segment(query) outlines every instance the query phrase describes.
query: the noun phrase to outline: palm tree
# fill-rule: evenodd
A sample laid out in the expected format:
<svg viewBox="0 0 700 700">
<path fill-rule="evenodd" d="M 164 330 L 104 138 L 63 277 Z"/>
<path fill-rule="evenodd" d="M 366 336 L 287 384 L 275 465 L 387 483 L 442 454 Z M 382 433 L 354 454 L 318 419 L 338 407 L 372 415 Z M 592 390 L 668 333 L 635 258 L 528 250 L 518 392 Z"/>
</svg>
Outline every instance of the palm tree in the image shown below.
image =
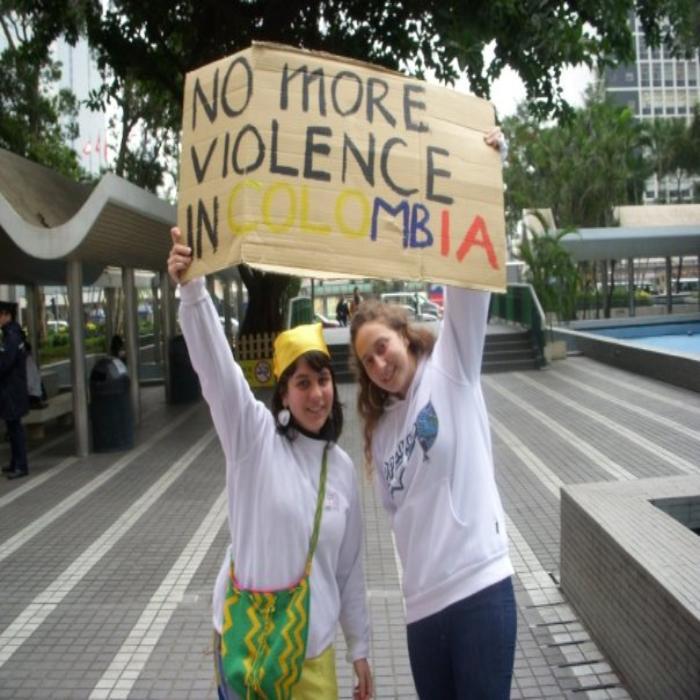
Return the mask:
<svg viewBox="0 0 700 700">
<path fill-rule="evenodd" d="M 526 278 L 532 284 L 536 294 L 545 312 L 554 312 L 558 321 L 567 321 L 576 319 L 576 308 L 579 285 L 579 274 L 576 265 L 561 244 L 561 238 L 571 231 L 567 229 L 556 231 L 550 229 L 540 214 L 534 213 L 540 222 L 542 230 L 538 232 L 532 227 L 527 227 L 520 245 L 519 258 L 527 265 Z"/>
<path fill-rule="evenodd" d="M 684 122 L 673 119 L 655 119 L 646 125 L 646 136 L 645 143 L 654 173 L 660 185 L 664 184 L 665 194 L 663 199 L 667 203 L 671 202 L 670 186 L 670 176 L 676 172 L 679 144 L 682 140 L 685 129 Z"/>
</svg>

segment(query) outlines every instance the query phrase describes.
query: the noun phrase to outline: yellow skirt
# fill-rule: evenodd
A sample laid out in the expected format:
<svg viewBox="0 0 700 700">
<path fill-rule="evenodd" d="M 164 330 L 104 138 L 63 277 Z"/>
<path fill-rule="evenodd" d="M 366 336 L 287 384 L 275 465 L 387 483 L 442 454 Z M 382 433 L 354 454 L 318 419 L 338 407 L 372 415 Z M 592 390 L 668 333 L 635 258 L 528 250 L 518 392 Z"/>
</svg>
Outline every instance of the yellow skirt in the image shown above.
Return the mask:
<svg viewBox="0 0 700 700">
<path fill-rule="evenodd" d="M 317 657 L 306 659 L 303 665 L 300 681 L 293 687 L 292 700 L 337 700 L 338 696 L 334 647 L 331 645 Z"/>
<path fill-rule="evenodd" d="M 318 656 L 306 659 L 303 665 L 300 679 L 293 689 L 292 694 L 292 700 L 337 700 L 338 694 L 334 648 L 331 644 Z M 221 638 L 219 634 L 214 632 L 214 658 L 218 696 L 219 700 L 238 700 L 238 696 L 227 684 L 222 672 L 223 670 L 220 653 L 221 643 Z"/>
</svg>

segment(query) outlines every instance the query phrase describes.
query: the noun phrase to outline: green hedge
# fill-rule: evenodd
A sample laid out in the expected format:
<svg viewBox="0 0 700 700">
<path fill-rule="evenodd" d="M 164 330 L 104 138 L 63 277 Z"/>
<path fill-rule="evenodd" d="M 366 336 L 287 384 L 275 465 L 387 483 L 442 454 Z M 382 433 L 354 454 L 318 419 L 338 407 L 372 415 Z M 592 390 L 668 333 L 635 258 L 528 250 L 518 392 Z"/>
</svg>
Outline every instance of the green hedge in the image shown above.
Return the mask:
<svg viewBox="0 0 700 700">
<path fill-rule="evenodd" d="M 49 335 L 46 341 L 40 345 L 40 358 L 41 364 L 67 359 L 70 357 L 70 350 L 69 335 L 66 333 L 55 333 Z M 92 336 L 88 333 L 85 338 L 85 351 L 90 354 L 107 352 L 108 348 L 105 340 L 104 335 L 96 335 Z"/>
<path fill-rule="evenodd" d="M 623 308 L 629 306 L 629 294 L 627 288 L 616 287 L 613 291 L 612 302 L 612 308 Z M 577 293 L 577 309 L 590 308 L 595 308 L 596 298 L 594 292 Z M 649 306 L 653 304 L 653 298 L 649 293 L 639 290 L 635 291 L 635 306 Z M 605 300 L 604 295 L 601 291 L 598 295 L 598 302 L 601 308 L 605 305 Z"/>
</svg>

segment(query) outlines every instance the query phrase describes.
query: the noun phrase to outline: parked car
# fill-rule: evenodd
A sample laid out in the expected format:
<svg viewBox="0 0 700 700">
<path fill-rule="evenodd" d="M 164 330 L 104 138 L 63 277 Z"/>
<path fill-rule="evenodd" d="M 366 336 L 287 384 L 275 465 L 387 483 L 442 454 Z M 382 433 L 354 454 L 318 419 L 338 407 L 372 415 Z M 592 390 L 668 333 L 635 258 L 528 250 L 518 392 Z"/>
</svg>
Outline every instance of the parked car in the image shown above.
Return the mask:
<svg viewBox="0 0 700 700">
<path fill-rule="evenodd" d="M 424 312 L 416 314 L 415 309 L 411 306 L 404 305 L 400 305 L 405 311 L 408 317 L 409 321 L 414 322 L 439 322 L 440 319 L 432 313 Z"/>
<path fill-rule="evenodd" d="M 385 303 L 394 304 L 398 304 L 412 311 L 411 317 L 418 321 L 429 321 L 439 320 L 442 316 L 442 308 L 438 305 L 428 300 L 424 294 L 419 292 L 398 292 L 394 293 L 387 293 L 381 294 L 381 301 Z"/>
<path fill-rule="evenodd" d="M 321 314 L 316 313 L 314 319 L 316 323 L 320 322 L 323 328 L 336 328 L 340 327 L 340 323 L 336 320 L 327 318 Z"/>
<path fill-rule="evenodd" d="M 69 329 L 69 325 L 67 321 L 61 320 L 47 320 L 46 323 L 47 331 L 50 333 L 67 333 Z"/>
<path fill-rule="evenodd" d="M 231 317 L 230 322 L 231 320 L 232 332 L 235 337 L 238 334 L 239 324 L 238 318 Z M 224 316 L 219 316 L 221 324 L 225 329 L 225 320 Z"/>
</svg>

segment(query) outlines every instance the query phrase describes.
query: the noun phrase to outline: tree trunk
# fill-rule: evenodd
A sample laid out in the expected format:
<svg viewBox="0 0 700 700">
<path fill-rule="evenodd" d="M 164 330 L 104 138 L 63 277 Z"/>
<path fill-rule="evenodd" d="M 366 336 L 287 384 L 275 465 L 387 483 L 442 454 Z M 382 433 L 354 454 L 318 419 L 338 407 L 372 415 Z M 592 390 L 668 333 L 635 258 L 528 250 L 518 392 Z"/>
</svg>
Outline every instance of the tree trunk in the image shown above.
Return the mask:
<svg viewBox="0 0 700 700">
<path fill-rule="evenodd" d="M 239 265 L 240 274 L 248 292 L 248 303 L 245 316 L 238 334 L 242 335 L 275 332 L 282 330 L 284 326 L 284 310 L 280 308 L 280 297 L 291 280 L 290 276 L 274 273 L 267 273 L 255 270 L 245 265 Z"/>
<path fill-rule="evenodd" d="M 607 291 L 605 302 L 604 316 L 606 319 L 611 317 L 611 312 L 614 289 L 615 289 L 615 280 L 614 275 L 616 264 L 616 260 L 611 260 L 608 273 L 608 265 L 605 266 L 605 273 L 608 278 Z"/>
<path fill-rule="evenodd" d="M 131 81 L 126 79 L 122 87 L 122 100 L 121 137 L 115 165 L 115 174 L 121 177 L 124 177 L 128 147 L 128 141 L 136 120 L 132 118 L 131 110 L 132 104 L 131 94 L 132 86 Z"/>
<path fill-rule="evenodd" d="M 680 283 L 682 275 L 683 263 L 683 256 L 679 256 L 679 258 L 676 279 L 676 291 L 677 295 L 681 291 L 680 287 Z"/>
<path fill-rule="evenodd" d="M 581 310 L 583 319 L 587 319 L 590 306 L 590 302 L 589 293 L 591 289 L 591 275 L 592 273 L 589 269 L 589 262 L 583 262 L 579 264 L 580 277 L 583 281 L 583 307 Z M 575 308 L 576 318 L 578 318 L 578 300 L 575 304 Z"/>
<path fill-rule="evenodd" d="M 600 318 L 600 297 L 598 287 L 598 269 L 599 263 L 594 261 L 593 266 L 593 280 L 595 299 L 595 318 L 598 319 Z"/>
<path fill-rule="evenodd" d="M 42 288 L 38 288 L 38 292 L 36 295 L 36 308 L 35 310 L 37 322 L 37 331 L 39 338 L 39 345 L 41 345 L 47 338 L 46 318 L 45 299 L 45 294 Z M 36 356 L 39 357 L 39 347 L 36 350 Z"/>
</svg>

